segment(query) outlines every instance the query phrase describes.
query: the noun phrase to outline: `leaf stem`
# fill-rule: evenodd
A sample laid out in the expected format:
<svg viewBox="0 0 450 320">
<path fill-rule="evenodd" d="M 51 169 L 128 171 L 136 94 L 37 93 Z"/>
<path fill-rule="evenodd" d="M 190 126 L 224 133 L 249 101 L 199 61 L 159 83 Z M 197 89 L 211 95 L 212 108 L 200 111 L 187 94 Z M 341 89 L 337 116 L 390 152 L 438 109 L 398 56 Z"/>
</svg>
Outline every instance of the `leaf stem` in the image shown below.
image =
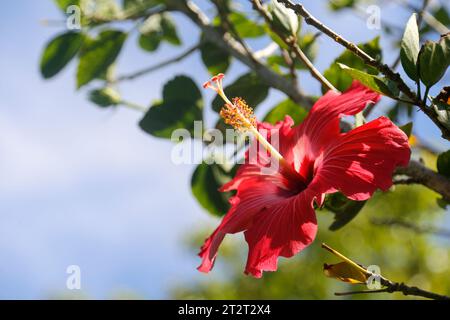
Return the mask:
<svg viewBox="0 0 450 320">
<path fill-rule="evenodd" d="M 421 92 L 421 85 L 420 80 L 417 80 L 416 84 L 417 86 L 417 95 L 419 100 L 423 99 L 420 97 L 422 97 Z"/>
<path fill-rule="evenodd" d="M 131 102 L 122 100 L 119 104 L 130 109 L 138 111 L 145 113 L 148 111 L 148 108 L 144 106 Z"/>
<path fill-rule="evenodd" d="M 424 97 L 423 95 L 423 100 L 422 100 L 424 105 L 426 105 L 427 98 L 430 90 L 430 88 L 428 85 L 425 90 Z"/>
<path fill-rule="evenodd" d="M 119 82 L 124 81 L 133 80 L 139 77 L 158 70 L 163 68 L 167 66 L 180 61 L 187 57 L 196 51 L 200 47 L 200 43 L 191 47 L 187 50 L 176 56 L 161 62 L 132 73 L 124 75 L 118 77 L 114 82 Z"/>
</svg>

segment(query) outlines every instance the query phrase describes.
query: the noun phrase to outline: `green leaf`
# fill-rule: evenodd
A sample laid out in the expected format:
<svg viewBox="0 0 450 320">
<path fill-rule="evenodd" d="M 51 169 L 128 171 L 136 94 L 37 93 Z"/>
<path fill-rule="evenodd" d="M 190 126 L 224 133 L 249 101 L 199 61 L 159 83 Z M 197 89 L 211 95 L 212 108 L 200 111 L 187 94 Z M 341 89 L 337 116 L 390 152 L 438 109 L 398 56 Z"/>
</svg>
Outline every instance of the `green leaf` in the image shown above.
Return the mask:
<svg viewBox="0 0 450 320">
<path fill-rule="evenodd" d="M 413 80 L 417 82 L 418 80 L 418 74 L 417 61 L 419 53 L 420 47 L 419 32 L 417 22 L 417 14 L 413 13 L 407 23 L 403 36 L 401 43 L 400 57 L 403 68 L 408 76 Z"/>
<path fill-rule="evenodd" d="M 437 161 L 437 169 L 439 173 L 445 176 L 450 179 L 450 150 L 447 151 L 442 153 L 438 156 Z"/>
<path fill-rule="evenodd" d="M 352 8 L 355 4 L 358 1 L 354 0 L 334 0 L 328 2 L 329 6 L 330 9 L 334 11 L 339 11 L 346 8 Z"/>
<path fill-rule="evenodd" d="M 204 40 L 204 37 L 202 37 L 202 44 L 200 48 L 201 57 L 204 64 L 208 70 L 211 75 L 216 75 L 219 73 L 225 73 L 228 69 L 230 65 L 231 58 L 229 54 L 224 50 L 217 46 L 213 43 Z"/>
<path fill-rule="evenodd" d="M 168 13 L 164 13 L 163 15 L 162 13 L 161 26 L 163 34 L 163 40 L 164 40 L 171 44 L 176 46 L 181 45 L 181 41 L 177 33 L 176 26 L 173 20 L 169 14 Z"/>
<path fill-rule="evenodd" d="M 221 166 L 214 164 L 209 165 L 203 162 L 202 164 L 198 165 L 192 176 L 191 183 L 192 193 L 202 207 L 212 214 L 218 216 L 223 216 L 228 210 L 230 206 L 228 200 L 231 194 L 229 193 L 219 192 L 219 188 L 227 182 L 231 180 L 232 172 L 226 172 Z"/>
<path fill-rule="evenodd" d="M 89 100 L 97 105 L 101 107 L 108 107 L 117 105 L 121 102 L 121 98 L 118 92 L 113 89 L 114 88 L 107 87 L 105 88 L 93 90 L 89 93 Z"/>
<path fill-rule="evenodd" d="M 329 264 L 324 264 L 323 270 L 325 275 L 331 278 L 335 278 L 344 282 L 355 284 L 363 284 L 367 282 L 368 277 L 360 270 L 353 265 L 345 261 L 335 264 L 327 265 Z"/>
<path fill-rule="evenodd" d="M 269 88 L 265 83 L 261 81 L 260 77 L 254 73 L 248 73 L 238 78 L 238 79 L 232 84 L 224 88 L 225 94 L 231 99 L 235 97 L 240 97 L 244 99 L 251 108 L 255 109 L 258 104 L 265 100 L 268 94 Z M 214 99 L 212 103 L 213 110 L 219 112 L 224 103 L 218 94 Z"/>
<path fill-rule="evenodd" d="M 178 36 L 175 25 L 172 19 L 169 14 L 165 13 L 159 14 L 152 15 L 144 22 L 139 31 L 140 31 L 139 43 L 140 47 L 146 51 L 152 52 L 158 49 L 161 41 L 165 41 L 173 45 L 180 45 L 181 41 Z"/>
<path fill-rule="evenodd" d="M 158 49 L 159 45 L 162 40 L 164 35 L 161 23 L 162 19 L 162 15 L 158 14 L 155 14 L 146 19 L 142 25 L 139 30 L 140 34 L 138 42 L 141 48 L 146 51 L 152 52 Z"/>
<path fill-rule="evenodd" d="M 76 5 L 79 6 L 80 4 L 80 0 L 54 0 L 54 1 L 59 8 L 65 12 L 68 7 L 72 5 Z"/>
<path fill-rule="evenodd" d="M 399 127 L 408 137 L 410 137 L 412 132 L 413 126 L 413 122 L 408 122 L 408 123 L 404 125 Z"/>
<path fill-rule="evenodd" d="M 179 129 L 187 129 L 193 136 L 194 132 L 194 121 L 202 121 L 203 117 L 202 113 L 203 105 L 202 97 L 200 92 L 193 80 L 185 76 L 177 76 L 166 84 L 163 89 L 163 101 L 152 106 L 145 115 L 139 124 L 142 129 L 153 136 L 170 139 L 174 130 Z"/>
<path fill-rule="evenodd" d="M 214 128 L 218 130 L 225 136 L 226 138 L 226 130 L 229 129 L 233 130 L 233 127 L 225 123 L 222 117 L 219 117 L 214 127 Z M 223 139 L 223 143 L 230 143 L 230 141 L 226 141 L 226 139 L 227 138 Z M 233 142 L 234 144 L 234 141 Z"/>
<path fill-rule="evenodd" d="M 90 40 L 85 42 L 81 50 L 80 59 L 77 74 L 77 87 L 79 88 L 88 83 L 92 80 L 106 72 L 109 66 L 114 63 L 119 54 L 128 34 L 121 31 L 113 30 L 107 30 L 101 32 L 96 39 L 88 39 Z"/>
<path fill-rule="evenodd" d="M 160 33 L 155 32 L 151 32 L 149 33 L 140 35 L 138 41 L 140 47 L 144 50 L 150 52 L 157 50 L 160 44 L 162 37 Z"/>
<path fill-rule="evenodd" d="M 317 37 L 317 34 L 311 33 L 306 32 L 301 35 L 298 36 L 297 39 L 298 44 L 307 57 L 312 61 L 316 58 L 318 50 L 318 46 L 316 41 Z"/>
<path fill-rule="evenodd" d="M 446 207 L 450 205 L 450 202 L 449 202 L 443 198 L 437 198 L 436 201 L 437 205 L 441 208 L 445 210 L 448 208 Z"/>
<path fill-rule="evenodd" d="M 287 50 L 289 49 L 288 45 L 267 25 L 264 25 L 265 33 L 268 34 L 272 41 L 276 43 L 280 48 Z"/>
<path fill-rule="evenodd" d="M 442 102 L 438 102 L 434 101 L 433 106 L 434 110 L 437 115 L 437 119 L 447 128 L 450 130 L 450 106 L 447 104 Z"/>
<path fill-rule="evenodd" d="M 423 83 L 428 87 L 432 86 L 440 80 L 444 75 L 447 69 L 450 64 L 450 33 L 442 36 L 438 42 L 427 41 L 420 50 L 419 55 L 419 68 L 420 78 Z"/>
<path fill-rule="evenodd" d="M 296 13 L 291 9 L 286 8 L 283 4 L 275 0 L 271 0 L 269 5 L 268 10 L 272 18 L 274 27 L 279 31 L 288 36 L 292 36 L 297 35 L 300 26 L 298 17 Z"/>
<path fill-rule="evenodd" d="M 179 75 L 174 78 L 166 83 L 163 88 L 163 101 L 168 102 L 176 102 L 181 101 L 190 102 L 194 104 L 202 104 L 202 96 L 200 90 L 192 79 L 188 77 L 183 75 Z"/>
<path fill-rule="evenodd" d="M 366 65 L 361 59 L 356 58 L 352 52 L 345 50 L 324 73 L 325 78 L 327 78 L 338 90 L 343 91 L 350 86 L 352 81 L 352 77 L 348 74 L 343 72 L 337 63 L 341 63 L 358 70 L 363 71 L 370 74 L 376 75 L 379 73 L 376 69 Z M 379 44 L 379 36 L 367 43 L 361 44 L 357 46 L 374 58 L 380 61 L 382 55 L 381 48 Z M 325 92 L 327 91 L 326 87 L 321 89 Z"/>
<path fill-rule="evenodd" d="M 158 104 L 154 104 L 147 112 L 139 124 L 142 130 L 156 137 L 170 139 L 174 130 L 179 129 L 187 129 L 192 135 L 194 132 L 194 120 L 202 121 L 202 113 L 199 106 L 188 102 L 182 101 L 174 102 L 176 101 L 166 102 L 166 101 Z"/>
<path fill-rule="evenodd" d="M 123 4 L 122 6 L 127 12 L 128 13 L 136 13 L 150 8 L 158 4 L 159 4 L 160 1 L 156 0 L 123 0 Z"/>
<path fill-rule="evenodd" d="M 341 228 L 347 224 L 353 219 L 354 219 L 364 206 L 367 201 L 357 201 L 351 200 L 341 193 L 337 192 L 328 196 L 325 202 L 325 208 L 329 210 L 335 214 L 334 218 L 334 222 L 330 225 L 329 230 L 335 231 Z"/>
<path fill-rule="evenodd" d="M 234 26 L 236 30 L 240 37 L 245 38 L 255 38 L 260 37 L 265 35 L 264 27 L 247 18 L 243 13 L 235 12 L 237 11 L 229 13 L 228 17 L 230 21 Z"/>
<path fill-rule="evenodd" d="M 343 64 L 338 63 L 341 69 L 349 75 L 353 79 L 360 81 L 361 83 L 374 91 L 387 96 L 395 98 L 400 94 L 396 86 L 396 84 L 388 79 L 372 75 L 356 69 L 351 68 Z"/>
<path fill-rule="evenodd" d="M 58 35 L 49 42 L 43 52 L 40 63 L 40 70 L 43 77 L 47 79 L 53 77 L 65 67 L 75 56 L 79 52 L 84 40 L 84 35 L 81 33 L 71 31 Z"/>
<path fill-rule="evenodd" d="M 275 124 L 276 122 L 284 120 L 285 116 L 288 115 L 294 120 L 294 124 L 297 125 L 301 123 L 305 119 L 309 112 L 304 108 L 298 105 L 291 100 L 287 99 L 278 104 L 264 117 L 263 121 Z"/>
</svg>

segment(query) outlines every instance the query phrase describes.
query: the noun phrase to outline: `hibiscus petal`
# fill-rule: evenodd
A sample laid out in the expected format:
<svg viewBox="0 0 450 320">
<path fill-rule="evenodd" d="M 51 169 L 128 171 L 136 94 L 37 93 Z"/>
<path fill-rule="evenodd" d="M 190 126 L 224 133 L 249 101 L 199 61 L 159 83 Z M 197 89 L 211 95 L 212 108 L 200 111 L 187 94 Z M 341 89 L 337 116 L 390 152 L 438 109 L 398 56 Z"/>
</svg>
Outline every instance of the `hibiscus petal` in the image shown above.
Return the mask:
<svg viewBox="0 0 450 320">
<path fill-rule="evenodd" d="M 270 159 L 265 149 L 254 139 L 245 154 L 245 163 L 240 166 L 234 178 L 219 189 L 224 192 L 238 189 L 241 183 L 242 182 L 252 180 L 264 180 L 277 185 L 282 188 L 289 189 L 292 187 L 291 182 L 285 177 L 277 171 L 263 171 L 260 169 L 267 168 L 270 164 Z M 293 129 L 291 128 L 294 123 L 291 117 L 287 116 L 283 121 L 279 121 L 275 126 L 268 123 L 258 123 L 258 129 L 269 141 L 274 140 L 272 133 L 276 133 L 277 135 L 278 145 L 273 145 L 285 158 L 288 162 L 293 159 L 286 158 L 286 154 L 291 154 L 290 150 L 291 144 L 290 142 Z"/>
<path fill-rule="evenodd" d="M 226 234 L 237 233 L 245 230 L 251 226 L 253 222 L 253 218 L 266 207 L 275 205 L 283 201 L 292 194 L 286 190 L 278 187 L 276 184 L 270 183 L 263 179 L 259 180 L 255 178 L 250 180 L 244 181 L 240 183 L 240 187 L 235 197 L 230 198 L 230 202 L 232 206 L 229 211 L 224 217 L 219 226 L 205 242 L 201 249 L 199 255 L 202 259 L 202 263 L 198 268 L 199 271 L 208 272 L 212 269 L 217 253 L 218 249 Z"/>
<path fill-rule="evenodd" d="M 305 191 L 280 203 L 271 206 L 262 211 L 255 217 L 252 225 L 245 233 L 245 238 L 249 246 L 248 258 L 245 273 L 250 274 L 259 279 L 262 275 L 263 271 L 275 271 L 277 267 L 278 256 L 290 257 L 296 254 L 302 250 L 314 240 L 317 230 L 317 223 L 315 213 L 313 207 L 313 197 L 311 193 Z"/>
<path fill-rule="evenodd" d="M 253 141 L 249 149 L 246 153 L 246 162 L 240 166 L 234 178 L 223 186 L 219 191 L 225 191 L 238 190 L 236 196 L 230 199 L 231 207 L 229 211 L 224 217 L 220 225 L 205 242 L 201 249 L 199 255 L 202 259 L 202 263 L 197 269 L 203 272 L 207 272 L 211 270 L 214 264 L 218 249 L 226 234 L 240 232 L 245 230 L 251 226 L 254 216 L 267 207 L 275 205 L 280 202 L 293 195 L 293 190 L 298 187 L 297 182 L 292 181 L 279 172 L 275 171 L 270 172 L 261 170 L 266 167 L 267 154 L 265 149 L 260 148 L 256 141 Z M 271 130 L 276 129 L 279 136 L 279 152 L 287 150 L 284 141 L 289 141 L 288 137 L 292 131 L 293 120 L 287 115 L 284 120 L 279 122 L 274 126 L 267 123 L 258 123 L 258 130 L 271 140 Z M 251 148 L 258 148 L 255 153 L 255 149 L 251 153 Z"/>
<path fill-rule="evenodd" d="M 307 164 L 312 163 L 325 147 L 340 135 L 340 118 L 344 115 L 353 115 L 363 110 L 368 103 L 375 103 L 380 99 L 380 95 L 364 86 L 357 81 L 353 81 L 352 85 L 345 92 L 341 93 L 330 90 L 316 102 L 306 118 L 295 130 L 292 141 L 295 144 L 291 146 L 295 168 L 300 171 L 302 175 L 306 175 L 309 168 Z"/>
<path fill-rule="evenodd" d="M 410 149 L 407 135 L 385 117 L 381 117 L 342 135 L 325 149 L 321 158 L 316 161 L 314 178 L 309 187 L 320 193 L 331 193 L 340 190 L 349 198 L 355 200 L 367 200 L 377 188 L 387 191 L 392 185 L 392 176 L 394 169 L 398 166 L 406 166 L 410 158 Z"/>
</svg>

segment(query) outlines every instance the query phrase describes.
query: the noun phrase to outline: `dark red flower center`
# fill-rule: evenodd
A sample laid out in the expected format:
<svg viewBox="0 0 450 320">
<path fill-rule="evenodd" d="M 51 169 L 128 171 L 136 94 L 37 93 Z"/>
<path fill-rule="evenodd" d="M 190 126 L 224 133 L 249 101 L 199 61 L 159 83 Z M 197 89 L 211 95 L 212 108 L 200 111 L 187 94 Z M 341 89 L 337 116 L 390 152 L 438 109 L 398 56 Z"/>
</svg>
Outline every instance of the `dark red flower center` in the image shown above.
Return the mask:
<svg viewBox="0 0 450 320">
<path fill-rule="evenodd" d="M 313 178 L 314 166 L 314 161 L 308 160 L 310 159 L 305 159 L 302 163 L 299 171 L 295 170 L 293 164 L 289 164 L 290 168 L 286 168 L 286 166 L 281 166 L 280 173 L 287 179 L 288 183 L 287 188 L 291 191 L 292 195 L 296 195 L 300 193 L 306 189 Z"/>
</svg>

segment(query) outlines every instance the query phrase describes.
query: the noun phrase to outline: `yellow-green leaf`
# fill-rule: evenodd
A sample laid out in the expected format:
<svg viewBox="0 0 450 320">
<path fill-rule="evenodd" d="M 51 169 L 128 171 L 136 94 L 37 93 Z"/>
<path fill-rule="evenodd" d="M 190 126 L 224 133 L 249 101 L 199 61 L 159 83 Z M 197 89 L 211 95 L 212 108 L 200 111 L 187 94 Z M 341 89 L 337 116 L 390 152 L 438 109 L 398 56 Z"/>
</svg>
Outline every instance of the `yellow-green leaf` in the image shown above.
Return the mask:
<svg viewBox="0 0 450 320">
<path fill-rule="evenodd" d="M 364 284 L 367 280 L 367 276 L 361 271 L 354 266 L 344 261 L 336 264 L 324 264 L 323 270 L 325 275 L 331 278 L 335 278 L 344 282 L 355 284 Z"/>
</svg>

